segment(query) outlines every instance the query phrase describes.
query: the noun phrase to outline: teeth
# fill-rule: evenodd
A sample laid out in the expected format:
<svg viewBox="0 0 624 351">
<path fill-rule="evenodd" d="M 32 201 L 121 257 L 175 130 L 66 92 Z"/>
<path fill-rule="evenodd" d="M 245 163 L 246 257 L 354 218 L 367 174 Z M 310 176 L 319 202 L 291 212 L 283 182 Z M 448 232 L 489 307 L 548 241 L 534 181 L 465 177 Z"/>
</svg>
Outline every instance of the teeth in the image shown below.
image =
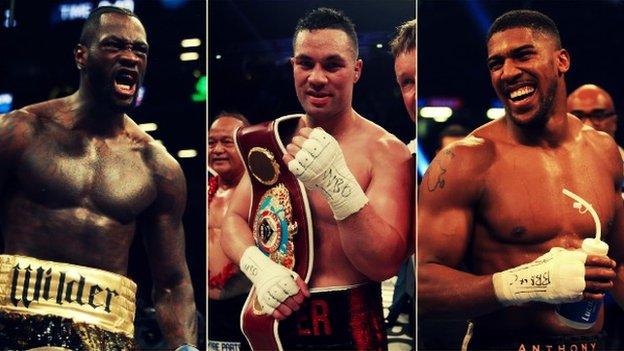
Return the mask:
<svg viewBox="0 0 624 351">
<path fill-rule="evenodd" d="M 528 86 L 524 86 L 512 92 L 511 91 L 510 98 L 512 98 L 513 99 L 518 97 L 524 95 L 531 93 L 535 90 L 533 87 Z"/>
</svg>

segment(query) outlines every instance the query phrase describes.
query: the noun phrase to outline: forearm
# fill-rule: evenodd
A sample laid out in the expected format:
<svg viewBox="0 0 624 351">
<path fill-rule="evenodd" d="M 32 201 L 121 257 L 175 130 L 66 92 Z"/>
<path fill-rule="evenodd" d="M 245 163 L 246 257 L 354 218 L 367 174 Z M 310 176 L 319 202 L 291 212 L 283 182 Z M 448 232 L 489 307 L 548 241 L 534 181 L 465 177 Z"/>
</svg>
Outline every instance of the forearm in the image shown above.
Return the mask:
<svg viewBox="0 0 624 351">
<path fill-rule="evenodd" d="M 193 290 L 190 279 L 186 279 L 176 286 L 169 288 L 154 288 L 153 293 L 153 299 L 156 311 L 156 316 L 161 330 L 165 339 L 170 347 L 175 348 L 185 343 L 195 345 L 197 345 L 196 307 L 195 306 Z"/>
<path fill-rule="evenodd" d="M 233 262 L 238 265 L 240 265 L 240 260 L 245 250 L 250 246 L 255 245 L 250 228 L 245 220 L 237 214 L 228 214 L 224 219 L 222 227 L 222 235 L 221 246 L 226 256 Z"/>
<path fill-rule="evenodd" d="M 403 233 L 400 233 L 379 216 L 370 205 L 366 205 L 359 211 L 338 222 L 341 243 L 343 250 L 350 261 L 357 269 L 371 279 L 377 281 L 382 281 L 397 274 L 400 264 L 404 261 L 408 251 L 406 237 Z"/>
<path fill-rule="evenodd" d="M 478 276 L 434 263 L 420 263 L 418 267 L 418 307 L 419 315 L 425 316 L 470 318 L 482 315 L 501 309 L 503 305 L 499 302 L 494 291 L 491 275 Z"/>
</svg>

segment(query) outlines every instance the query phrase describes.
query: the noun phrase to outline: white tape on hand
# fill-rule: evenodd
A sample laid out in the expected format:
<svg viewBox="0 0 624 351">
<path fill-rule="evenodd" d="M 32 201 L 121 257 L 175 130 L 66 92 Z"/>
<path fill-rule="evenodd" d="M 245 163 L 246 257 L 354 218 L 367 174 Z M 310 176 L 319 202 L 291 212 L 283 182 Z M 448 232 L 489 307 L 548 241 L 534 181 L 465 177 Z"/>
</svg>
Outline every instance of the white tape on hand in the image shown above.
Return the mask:
<svg viewBox="0 0 624 351">
<path fill-rule="evenodd" d="M 554 304 L 573 302 L 581 300 L 585 286 L 585 262 L 588 254 L 580 251 L 567 250 L 559 247 L 555 247 L 532 262 L 494 274 L 492 278 L 495 292 L 499 301 L 505 305 L 517 305 L 532 301 L 544 302 Z"/>
<path fill-rule="evenodd" d="M 341 148 L 335 139 L 321 128 L 317 127 L 313 129 L 309 137 L 302 145 L 301 149 L 294 155 L 294 159 L 288 163 L 289 170 L 310 190 L 319 190 L 329 204 L 336 219 L 341 220 L 358 211 L 366 205 L 368 198 L 347 166 Z"/>
<path fill-rule="evenodd" d="M 240 263 L 240 269 L 251 281 L 257 289 L 257 296 L 264 312 L 270 314 L 282 303 L 289 297 L 295 295 L 299 292 L 299 287 L 295 281 L 298 277 L 297 273 L 286 268 L 274 262 L 264 254 L 256 246 L 251 246 L 246 249 L 241 258 Z"/>
</svg>

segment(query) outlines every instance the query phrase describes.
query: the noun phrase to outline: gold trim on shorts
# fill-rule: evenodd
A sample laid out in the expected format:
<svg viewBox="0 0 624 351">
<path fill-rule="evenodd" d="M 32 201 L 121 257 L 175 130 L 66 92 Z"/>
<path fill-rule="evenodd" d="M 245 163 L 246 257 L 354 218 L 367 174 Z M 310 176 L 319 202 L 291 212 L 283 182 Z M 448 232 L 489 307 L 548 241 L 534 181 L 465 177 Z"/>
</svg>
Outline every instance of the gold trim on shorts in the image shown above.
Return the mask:
<svg viewBox="0 0 624 351">
<path fill-rule="evenodd" d="M 41 260 L 24 256 L 0 255 L 0 311 L 31 315 L 53 315 L 71 319 L 75 322 L 91 324 L 114 333 L 123 333 L 132 339 L 134 336 L 134 324 L 136 283 L 124 276 L 98 269 L 65 263 Z"/>
</svg>

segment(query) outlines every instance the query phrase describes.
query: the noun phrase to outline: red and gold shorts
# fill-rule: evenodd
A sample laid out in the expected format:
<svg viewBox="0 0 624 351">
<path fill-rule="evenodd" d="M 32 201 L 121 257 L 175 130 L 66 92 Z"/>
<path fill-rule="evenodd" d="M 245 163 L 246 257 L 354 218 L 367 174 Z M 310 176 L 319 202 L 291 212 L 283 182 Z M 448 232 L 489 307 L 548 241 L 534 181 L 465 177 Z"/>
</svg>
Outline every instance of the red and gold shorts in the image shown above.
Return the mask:
<svg viewBox="0 0 624 351">
<path fill-rule="evenodd" d="M 284 350 L 324 350 L 328 349 L 351 350 L 387 350 L 387 340 L 384 328 L 380 286 L 376 283 L 367 283 L 359 285 L 346 287 L 316 288 L 311 289 L 311 297 L 307 299 L 301 309 L 287 319 L 279 323 L 279 333 Z"/>
</svg>

